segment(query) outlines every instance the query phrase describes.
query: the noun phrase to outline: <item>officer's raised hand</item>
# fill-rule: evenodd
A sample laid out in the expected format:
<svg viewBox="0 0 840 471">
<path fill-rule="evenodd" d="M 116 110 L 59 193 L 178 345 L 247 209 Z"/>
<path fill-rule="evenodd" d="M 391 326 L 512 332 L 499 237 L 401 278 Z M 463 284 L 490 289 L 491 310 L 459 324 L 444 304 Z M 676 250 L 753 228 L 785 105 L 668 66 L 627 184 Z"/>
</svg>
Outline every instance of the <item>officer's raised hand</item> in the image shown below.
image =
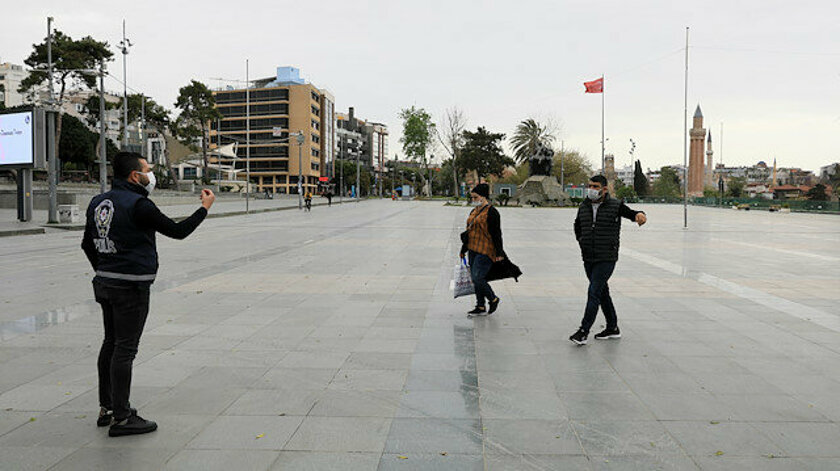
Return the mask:
<svg viewBox="0 0 840 471">
<path fill-rule="evenodd" d="M 215 195 L 211 190 L 207 189 L 203 189 L 201 193 L 200 198 L 202 205 L 206 210 L 209 210 L 213 204 L 215 200 Z"/>
</svg>

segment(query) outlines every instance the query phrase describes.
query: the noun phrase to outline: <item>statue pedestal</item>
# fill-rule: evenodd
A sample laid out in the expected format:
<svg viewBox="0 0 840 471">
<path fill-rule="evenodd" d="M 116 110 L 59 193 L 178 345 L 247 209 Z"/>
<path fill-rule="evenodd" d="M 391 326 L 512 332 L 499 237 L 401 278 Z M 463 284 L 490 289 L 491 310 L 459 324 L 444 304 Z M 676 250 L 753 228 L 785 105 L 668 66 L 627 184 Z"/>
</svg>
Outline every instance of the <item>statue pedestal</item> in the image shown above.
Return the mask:
<svg viewBox="0 0 840 471">
<path fill-rule="evenodd" d="M 516 198 L 517 204 L 524 205 L 551 206 L 567 206 L 571 205 L 571 200 L 567 193 L 561 187 L 554 176 L 539 175 L 535 175 L 528 178 L 523 184 L 518 187 Z"/>
</svg>

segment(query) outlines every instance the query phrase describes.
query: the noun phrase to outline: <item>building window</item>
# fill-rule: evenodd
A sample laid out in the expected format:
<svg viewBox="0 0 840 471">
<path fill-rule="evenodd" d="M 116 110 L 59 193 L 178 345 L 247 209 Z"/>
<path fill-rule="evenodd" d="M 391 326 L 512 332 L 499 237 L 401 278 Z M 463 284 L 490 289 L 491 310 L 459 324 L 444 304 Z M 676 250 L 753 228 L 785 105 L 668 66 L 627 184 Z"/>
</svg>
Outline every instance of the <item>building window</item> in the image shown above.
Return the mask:
<svg viewBox="0 0 840 471">
<path fill-rule="evenodd" d="M 320 165 L 317 163 L 312 163 L 311 165 L 311 169 L 314 171 L 319 171 L 319 169 Z"/>
<path fill-rule="evenodd" d="M 319 116 L 320 116 L 320 110 L 315 106 L 311 106 L 311 110 L 312 114 Z"/>
<path fill-rule="evenodd" d="M 320 151 L 316 149 L 312 148 L 311 151 L 312 158 L 313 157 L 319 157 L 320 155 Z"/>
<path fill-rule="evenodd" d="M 191 167 L 184 167 L 183 170 L 184 180 L 196 179 L 197 177 L 197 168 Z"/>
<path fill-rule="evenodd" d="M 316 135 L 313 134 L 311 137 L 313 143 L 320 143 L 320 137 Z"/>
<path fill-rule="evenodd" d="M 319 95 L 317 93 L 313 92 L 311 92 L 312 101 L 313 100 L 317 102 L 319 101 Z"/>
<path fill-rule="evenodd" d="M 320 125 L 317 120 L 312 120 L 311 123 L 312 128 L 316 130 L 318 130 L 320 129 Z"/>
</svg>

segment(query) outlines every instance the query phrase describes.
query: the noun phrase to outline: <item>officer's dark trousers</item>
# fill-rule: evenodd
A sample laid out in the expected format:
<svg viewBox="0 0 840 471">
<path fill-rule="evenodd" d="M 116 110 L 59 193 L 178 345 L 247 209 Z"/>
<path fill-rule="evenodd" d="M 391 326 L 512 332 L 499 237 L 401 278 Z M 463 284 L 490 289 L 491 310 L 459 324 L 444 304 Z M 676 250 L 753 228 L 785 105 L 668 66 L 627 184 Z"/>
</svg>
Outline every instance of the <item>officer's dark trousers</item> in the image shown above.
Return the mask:
<svg viewBox="0 0 840 471">
<path fill-rule="evenodd" d="M 101 305 L 103 314 L 104 338 L 98 359 L 99 391 L 100 406 L 113 411 L 115 420 L 122 420 L 130 415 L 130 405 L 129 401 L 133 361 L 138 350 L 139 342 L 149 310 L 149 290 L 148 286 L 128 287 L 114 287 L 95 280 L 94 285 L 95 300 Z"/>
<path fill-rule="evenodd" d="M 594 322 L 599 308 L 601 308 L 606 319 L 607 328 L 612 329 L 617 327 L 617 319 L 616 312 L 609 291 L 608 281 L 614 270 L 616 263 L 614 260 L 607 262 L 584 262 L 584 266 L 586 274 L 589 280 L 588 297 L 583 319 L 580 327 L 583 331 L 588 333 Z"/>
</svg>

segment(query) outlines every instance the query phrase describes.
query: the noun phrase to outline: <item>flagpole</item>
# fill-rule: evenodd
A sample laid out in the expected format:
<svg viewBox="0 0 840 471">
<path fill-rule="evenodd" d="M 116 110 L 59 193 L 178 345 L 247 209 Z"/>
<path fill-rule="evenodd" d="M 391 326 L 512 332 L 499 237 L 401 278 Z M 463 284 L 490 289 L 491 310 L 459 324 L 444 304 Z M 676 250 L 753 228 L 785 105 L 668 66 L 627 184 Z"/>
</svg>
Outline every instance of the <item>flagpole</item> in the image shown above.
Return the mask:
<svg viewBox="0 0 840 471">
<path fill-rule="evenodd" d="M 602 159 L 601 172 L 602 176 L 604 174 L 605 164 L 605 145 L 604 122 L 604 97 L 605 93 L 604 74 L 602 74 L 602 89 L 601 93 L 602 99 L 602 134 L 601 145 L 602 149 L 601 155 Z"/>
<path fill-rule="evenodd" d="M 689 27 L 686 27 L 685 65 L 684 86 L 684 139 L 683 143 L 684 151 L 684 176 L 683 180 L 684 202 L 684 229 L 687 229 L 687 207 L 688 185 L 688 172 L 687 149 L 688 141 L 687 134 L 688 130 L 687 125 L 687 102 L 688 88 L 689 44 Z"/>
</svg>

